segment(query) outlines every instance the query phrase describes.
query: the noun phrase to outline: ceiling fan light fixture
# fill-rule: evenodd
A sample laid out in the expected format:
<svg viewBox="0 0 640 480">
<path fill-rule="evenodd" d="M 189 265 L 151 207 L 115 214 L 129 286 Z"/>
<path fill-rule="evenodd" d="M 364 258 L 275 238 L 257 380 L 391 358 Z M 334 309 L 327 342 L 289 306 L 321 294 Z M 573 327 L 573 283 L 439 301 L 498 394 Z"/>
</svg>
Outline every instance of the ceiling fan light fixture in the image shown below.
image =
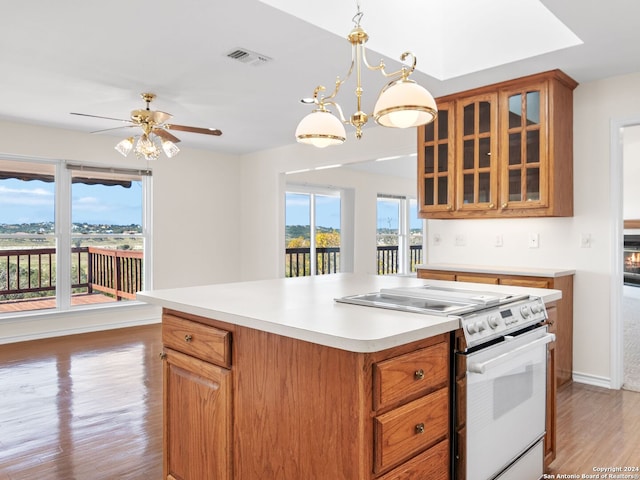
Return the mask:
<svg viewBox="0 0 640 480">
<path fill-rule="evenodd" d="M 146 133 L 141 135 L 136 144 L 135 151 L 136 155 L 140 158 L 144 158 L 146 160 L 155 160 L 159 157 L 160 151 L 158 147 Z"/>
<path fill-rule="evenodd" d="M 424 88 L 412 80 L 406 78 L 402 78 L 385 85 L 374 107 L 374 118 L 377 123 L 385 127 L 400 128 L 409 128 L 427 124 L 434 120 L 437 115 L 437 107 L 433 96 Z"/>
<path fill-rule="evenodd" d="M 180 150 L 175 143 L 169 140 L 162 140 L 162 148 L 165 154 L 168 158 L 172 158 L 180 152 Z"/>
<path fill-rule="evenodd" d="M 114 148 L 121 154 L 126 157 L 131 151 L 133 147 L 134 141 L 134 137 L 129 137 L 119 142 Z"/>
<path fill-rule="evenodd" d="M 346 139 L 346 132 L 343 123 L 328 110 L 321 108 L 305 116 L 299 123 L 296 130 L 296 138 L 299 143 L 308 144 L 321 148 L 329 146 L 342 144 Z"/>
</svg>

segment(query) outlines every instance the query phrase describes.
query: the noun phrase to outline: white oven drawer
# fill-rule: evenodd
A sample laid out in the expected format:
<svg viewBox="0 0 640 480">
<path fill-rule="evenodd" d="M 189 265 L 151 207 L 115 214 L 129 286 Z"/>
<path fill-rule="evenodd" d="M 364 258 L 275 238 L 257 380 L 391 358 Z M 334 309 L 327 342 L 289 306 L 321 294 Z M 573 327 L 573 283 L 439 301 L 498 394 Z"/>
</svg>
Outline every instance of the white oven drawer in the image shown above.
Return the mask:
<svg viewBox="0 0 640 480">
<path fill-rule="evenodd" d="M 511 466 L 496 478 L 495 480 L 538 480 L 543 477 L 544 471 L 544 458 L 543 441 L 541 440 L 520 458 L 518 462 Z"/>
<path fill-rule="evenodd" d="M 494 478 L 535 443 L 542 438 L 545 432 L 547 342 L 553 340 L 553 335 L 547 333 L 545 328 L 538 328 L 497 345 L 467 354 L 466 459 L 466 480 L 486 480 Z M 537 478 L 532 470 L 531 475 L 519 479 Z"/>
</svg>

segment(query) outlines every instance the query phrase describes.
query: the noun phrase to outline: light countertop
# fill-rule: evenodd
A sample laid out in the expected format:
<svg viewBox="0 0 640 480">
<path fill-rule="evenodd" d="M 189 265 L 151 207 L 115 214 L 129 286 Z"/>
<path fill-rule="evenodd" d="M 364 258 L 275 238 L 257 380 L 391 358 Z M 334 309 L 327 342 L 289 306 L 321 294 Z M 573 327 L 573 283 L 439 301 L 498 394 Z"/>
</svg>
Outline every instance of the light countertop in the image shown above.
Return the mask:
<svg viewBox="0 0 640 480">
<path fill-rule="evenodd" d="M 515 275 L 536 277 L 553 278 L 576 274 L 575 270 L 569 269 L 540 268 L 532 267 L 504 266 L 469 265 L 470 264 L 454 264 L 443 263 L 439 264 L 424 264 L 415 266 L 417 269 L 475 273 L 506 275 Z"/>
<path fill-rule="evenodd" d="M 525 288 L 418 279 L 414 277 L 345 274 L 333 274 L 320 276 L 277 279 L 138 292 L 137 296 L 139 300 L 171 309 L 233 324 L 354 352 L 374 352 L 459 329 L 459 320 L 455 318 L 404 312 L 339 303 L 334 302 L 334 298 L 378 291 L 382 288 L 417 286 L 428 284 L 495 292 L 524 293 L 542 297 L 546 303 L 561 299 L 561 292 L 557 290 Z"/>
</svg>

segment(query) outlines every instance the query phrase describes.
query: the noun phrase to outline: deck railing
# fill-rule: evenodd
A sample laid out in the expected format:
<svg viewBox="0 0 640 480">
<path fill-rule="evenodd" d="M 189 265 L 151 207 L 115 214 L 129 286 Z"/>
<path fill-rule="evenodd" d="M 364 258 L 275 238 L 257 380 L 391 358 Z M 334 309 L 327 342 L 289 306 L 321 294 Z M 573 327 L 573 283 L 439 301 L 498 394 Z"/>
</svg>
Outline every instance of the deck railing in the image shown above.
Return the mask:
<svg viewBox="0 0 640 480">
<path fill-rule="evenodd" d="M 294 277 L 311 275 L 311 262 L 310 264 L 311 255 L 309 247 L 286 248 L 286 268 L 285 275 L 288 277 Z M 340 271 L 339 267 L 340 261 L 340 247 L 318 247 L 316 250 L 316 274 L 323 274 L 336 273 Z"/>
<path fill-rule="evenodd" d="M 135 293 L 142 289 L 143 270 L 142 272 L 143 251 L 119 250 L 91 247 L 73 247 L 71 259 L 72 279 L 72 291 L 85 290 L 87 294 L 96 291 L 112 296 L 115 300 L 128 299 L 135 299 Z M 22 249 L 0 250 L 0 295 L 10 298 L 15 297 L 26 298 L 49 294 L 55 290 L 56 260 L 56 248 L 35 248 L 33 249 Z"/>
<path fill-rule="evenodd" d="M 311 274 L 310 263 L 310 247 L 286 248 L 285 265 L 285 273 L 286 277 L 306 276 Z M 316 274 L 336 273 L 340 271 L 340 251 L 339 247 L 325 247 L 321 248 L 316 248 L 317 259 L 316 260 Z M 399 268 L 398 259 L 398 246 L 377 246 L 377 272 L 381 275 L 398 273 Z M 415 273 L 415 266 L 422 263 L 422 245 L 410 245 L 410 271 Z"/>
</svg>

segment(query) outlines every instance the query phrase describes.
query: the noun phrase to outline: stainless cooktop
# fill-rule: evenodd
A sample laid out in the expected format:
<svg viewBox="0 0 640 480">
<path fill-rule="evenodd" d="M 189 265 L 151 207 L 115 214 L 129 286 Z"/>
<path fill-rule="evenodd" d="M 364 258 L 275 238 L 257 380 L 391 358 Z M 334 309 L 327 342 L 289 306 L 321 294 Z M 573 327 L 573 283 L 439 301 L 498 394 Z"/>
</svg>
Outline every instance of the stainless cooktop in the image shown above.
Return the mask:
<svg viewBox="0 0 640 480">
<path fill-rule="evenodd" d="M 377 292 L 347 296 L 335 299 L 337 302 L 417 313 L 446 316 L 451 315 L 460 315 L 527 298 L 529 295 L 498 294 L 491 292 L 476 291 L 461 289 L 426 285 L 419 287 L 412 287 L 385 289 Z"/>
</svg>

